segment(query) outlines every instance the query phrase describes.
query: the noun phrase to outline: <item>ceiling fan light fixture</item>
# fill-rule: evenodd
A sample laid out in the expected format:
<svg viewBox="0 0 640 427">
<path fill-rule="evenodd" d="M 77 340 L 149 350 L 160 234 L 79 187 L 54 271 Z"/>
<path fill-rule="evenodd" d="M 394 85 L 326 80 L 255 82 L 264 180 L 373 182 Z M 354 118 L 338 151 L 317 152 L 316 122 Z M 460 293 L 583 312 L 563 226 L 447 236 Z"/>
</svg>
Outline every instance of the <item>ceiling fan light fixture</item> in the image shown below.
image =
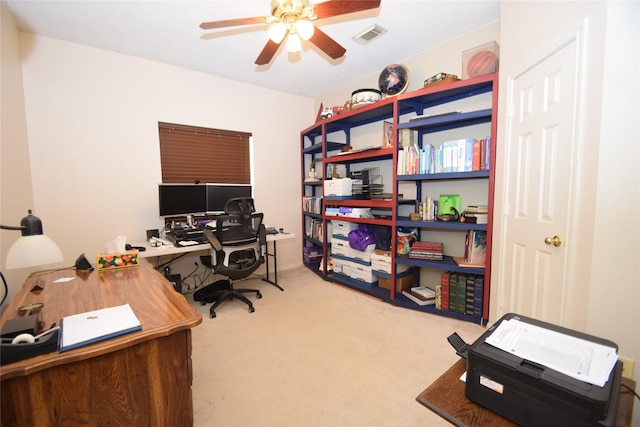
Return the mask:
<svg viewBox="0 0 640 427">
<path fill-rule="evenodd" d="M 296 31 L 299 36 L 304 40 L 309 40 L 313 36 L 314 32 L 314 25 L 310 21 L 304 20 L 298 20 L 296 24 Z"/>
<path fill-rule="evenodd" d="M 300 37 L 296 34 L 289 34 L 289 36 L 287 42 L 287 48 L 289 52 L 299 52 L 301 49 L 301 44 Z"/>
<path fill-rule="evenodd" d="M 284 38 L 287 32 L 287 28 L 285 24 L 281 22 L 277 22 L 272 25 L 271 26 L 268 31 L 269 36 L 271 40 L 275 43 L 280 44 Z"/>
</svg>

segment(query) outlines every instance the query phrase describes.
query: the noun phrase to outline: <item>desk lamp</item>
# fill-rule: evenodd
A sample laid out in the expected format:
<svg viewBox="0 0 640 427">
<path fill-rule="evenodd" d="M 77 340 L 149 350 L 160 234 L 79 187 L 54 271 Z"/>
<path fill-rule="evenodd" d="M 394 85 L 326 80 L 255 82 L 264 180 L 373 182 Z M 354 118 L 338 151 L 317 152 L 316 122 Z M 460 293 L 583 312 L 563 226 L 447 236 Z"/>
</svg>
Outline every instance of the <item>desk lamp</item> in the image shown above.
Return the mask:
<svg viewBox="0 0 640 427">
<path fill-rule="evenodd" d="M 7 254 L 5 265 L 7 269 L 16 269 L 48 264 L 59 262 L 63 261 L 63 255 L 60 249 L 53 240 L 43 234 L 43 229 L 41 220 L 37 217 L 33 215 L 31 210 L 28 210 L 28 216 L 23 218 L 20 226 L 10 226 L 0 225 L 0 229 L 7 230 L 21 230 L 22 236 L 12 245 Z M 6 281 L 5 284 L 5 296 L 6 298 Z"/>
<path fill-rule="evenodd" d="M 61 251 L 54 241 L 43 234 L 43 229 L 41 220 L 37 217 L 33 215 L 31 210 L 28 210 L 28 215 L 22 219 L 20 226 L 10 226 L 0 225 L 0 229 L 11 230 L 20 230 L 23 236 L 15 242 L 8 251 L 5 264 L 7 269 L 15 269 L 55 263 L 64 260 Z"/>
</svg>

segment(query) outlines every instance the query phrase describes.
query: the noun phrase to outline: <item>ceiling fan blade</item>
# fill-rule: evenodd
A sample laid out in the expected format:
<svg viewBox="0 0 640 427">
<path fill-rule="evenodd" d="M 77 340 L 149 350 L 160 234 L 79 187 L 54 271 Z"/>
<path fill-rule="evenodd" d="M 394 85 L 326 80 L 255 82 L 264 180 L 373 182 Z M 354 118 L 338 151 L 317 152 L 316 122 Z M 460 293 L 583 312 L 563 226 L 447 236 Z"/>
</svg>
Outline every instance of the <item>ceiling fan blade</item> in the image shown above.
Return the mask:
<svg viewBox="0 0 640 427">
<path fill-rule="evenodd" d="M 380 6 L 381 0 L 354 0 L 350 1 L 344 0 L 329 0 L 314 5 L 315 12 L 319 20 L 320 19 L 327 18 L 335 16 L 377 8 Z"/>
<path fill-rule="evenodd" d="M 207 30 L 235 26 L 255 24 L 264 24 L 268 21 L 266 17 L 252 17 L 250 18 L 242 18 L 225 20 L 208 22 L 204 22 L 200 24 L 200 28 Z"/>
<path fill-rule="evenodd" d="M 346 49 L 339 44 L 316 26 L 314 30 L 314 35 L 308 40 L 315 45 L 333 59 L 341 58 L 345 53 Z"/>
<path fill-rule="evenodd" d="M 265 65 L 270 62 L 277 51 L 282 41 L 280 43 L 276 43 L 269 39 L 267 43 L 257 58 L 255 62 L 256 65 Z"/>
</svg>

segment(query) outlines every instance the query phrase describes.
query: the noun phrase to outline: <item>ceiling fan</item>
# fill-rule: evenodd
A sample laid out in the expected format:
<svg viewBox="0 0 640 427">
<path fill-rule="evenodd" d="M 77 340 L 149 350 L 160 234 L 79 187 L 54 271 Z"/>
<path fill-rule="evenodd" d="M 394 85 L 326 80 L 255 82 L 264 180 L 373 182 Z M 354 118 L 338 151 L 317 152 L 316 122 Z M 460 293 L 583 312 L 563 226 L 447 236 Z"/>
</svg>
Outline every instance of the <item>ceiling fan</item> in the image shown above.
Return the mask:
<svg viewBox="0 0 640 427">
<path fill-rule="evenodd" d="M 314 25 L 311 21 L 372 9 L 379 7 L 381 0 L 329 0 L 311 5 L 308 0 L 271 0 L 271 16 L 242 18 L 200 23 L 200 28 L 207 30 L 235 26 L 255 24 L 271 24 L 269 31 L 269 39 L 254 63 L 260 65 L 268 64 L 272 59 L 283 41 L 287 38 L 288 50 L 293 52 L 301 50 L 300 38 L 311 42 L 333 59 L 341 58 L 347 50 Z"/>
</svg>

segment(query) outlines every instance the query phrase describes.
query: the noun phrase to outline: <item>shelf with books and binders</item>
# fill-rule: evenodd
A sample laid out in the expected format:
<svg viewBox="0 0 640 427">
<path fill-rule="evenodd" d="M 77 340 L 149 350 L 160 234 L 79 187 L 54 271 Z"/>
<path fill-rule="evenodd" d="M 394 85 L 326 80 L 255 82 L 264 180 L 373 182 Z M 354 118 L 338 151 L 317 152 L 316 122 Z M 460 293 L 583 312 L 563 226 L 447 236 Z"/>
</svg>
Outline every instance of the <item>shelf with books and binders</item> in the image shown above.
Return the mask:
<svg viewBox="0 0 640 427">
<path fill-rule="evenodd" d="M 433 307 L 426 307 L 422 309 L 437 311 L 441 314 L 481 323 L 488 322 L 488 311 L 494 170 L 497 105 L 497 75 L 488 75 L 444 85 L 449 89 L 427 88 L 412 94 L 404 94 L 398 98 L 398 109 L 401 113 L 397 125 L 398 132 L 405 135 L 412 145 L 398 148 L 396 184 L 413 187 L 418 204 L 428 199 L 442 201 L 443 197 L 455 195 L 459 213 L 462 207 L 469 205 L 481 205 L 486 208 L 486 223 L 428 220 L 399 214 L 395 221 L 397 226 L 414 228 L 418 230 L 418 240 L 424 242 L 446 239 L 443 261 L 410 258 L 406 255 L 395 257 L 395 264 L 414 267 L 418 283 L 441 281 L 443 272 L 449 272 L 457 278 L 481 277 L 483 282 L 481 293 L 476 296 L 475 305 L 466 310 L 465 292 L 454 293 L 458 298 L 453 305 L 454 310 L 437 310 Z M 482 265 L 456 262 L 456 258 L 464 260 L 468 252 L 467 246 L 468 235 L 483 236 L 482 256 L 487 255 Z M 440 207 L 439 213 L 447 213 Z"/>
<path fill-rule="evenodd" d="M 363 107 L 342 113 L 318 122 L 301 132 L 302 180 L 307 179 L 311 164 L 316 165 L 318 180 L 303 182 L 303 196 L 307 198 L 322 197 L 321 214 L 303 207 L 304 228 L 308 228 L 310 222 L 321 223 L 323 238 L 305 237 L 304 247 L 322 250 L 322 263 L 319 268 L 314 264 L 308 265 L 326 280 L 337 283 L 396 305 L 484 324 L 488 321 L 489 288 L 496 130 L 498 74 L 490 74 L 429 87 L 387 98 Z M 334 271 L 332 255 L 332 222 L 345 229 L 363 225 L 386 228 L 391 232 L 389 283 L 382 287 L 375 285 L 375 278 L 360 264 L 351 272 L 338 257 L 338 271 Z M 483 285 L 468 302 L 466 292 L 454 293 L 461 298 L 454 306 L 464 307 L 463 311 L 443 309 L 433 304 L 422 306 L 410 300 L 397 289 L 396 283 L 407 268 L 415 272 L 414 280 L 415 286 L 434 285 L 441 289 L 440 277 L 443 273 L 482 278 Z M 428 206 L 434 207 L 442 194 L 458 194 L 460 207 L 482 205 L 487 207 L 487 223 L 475 223 L 470 213 L 466 222 L 426 220 L 417 207 L 430 196 Z M 339 191 L 324 194 L 329 180 L 354 178 L 365 169 L 380 169 L 385 188 L 377 198 L 369 194 L 350 195 Z M 444 242 L 443 260 L 417 259 L 395 253 L 396 239 L 400 227 L 416 229 L 420 242 Z M 484 267 L 468 267 L 457 265 L 455 258 L 464 257 L 465 236 L 469 231 L 486 232 L 486 259 Z M 364 209 L 372 211 L 366 218 L 342 216 L 342 208 Z M 342 188 L 340 183 L 331 182 L 330 188 Z"/>
<path fill-rule="evenodd" d="M 323 173 L 322 166 L 323 151 L 322 128 L 321 124 L 315 124 L 301 132 L 300 138 L 302 158 L 301 166 L 302 186 L 302 210 L 303 264 L 318 274 L 318 269 L 323 256 L 323 228 L 322 211 L 323 207 L 322 196 Z M 337 143 L 336 147 L 341 146 Z"/>
</svg>

